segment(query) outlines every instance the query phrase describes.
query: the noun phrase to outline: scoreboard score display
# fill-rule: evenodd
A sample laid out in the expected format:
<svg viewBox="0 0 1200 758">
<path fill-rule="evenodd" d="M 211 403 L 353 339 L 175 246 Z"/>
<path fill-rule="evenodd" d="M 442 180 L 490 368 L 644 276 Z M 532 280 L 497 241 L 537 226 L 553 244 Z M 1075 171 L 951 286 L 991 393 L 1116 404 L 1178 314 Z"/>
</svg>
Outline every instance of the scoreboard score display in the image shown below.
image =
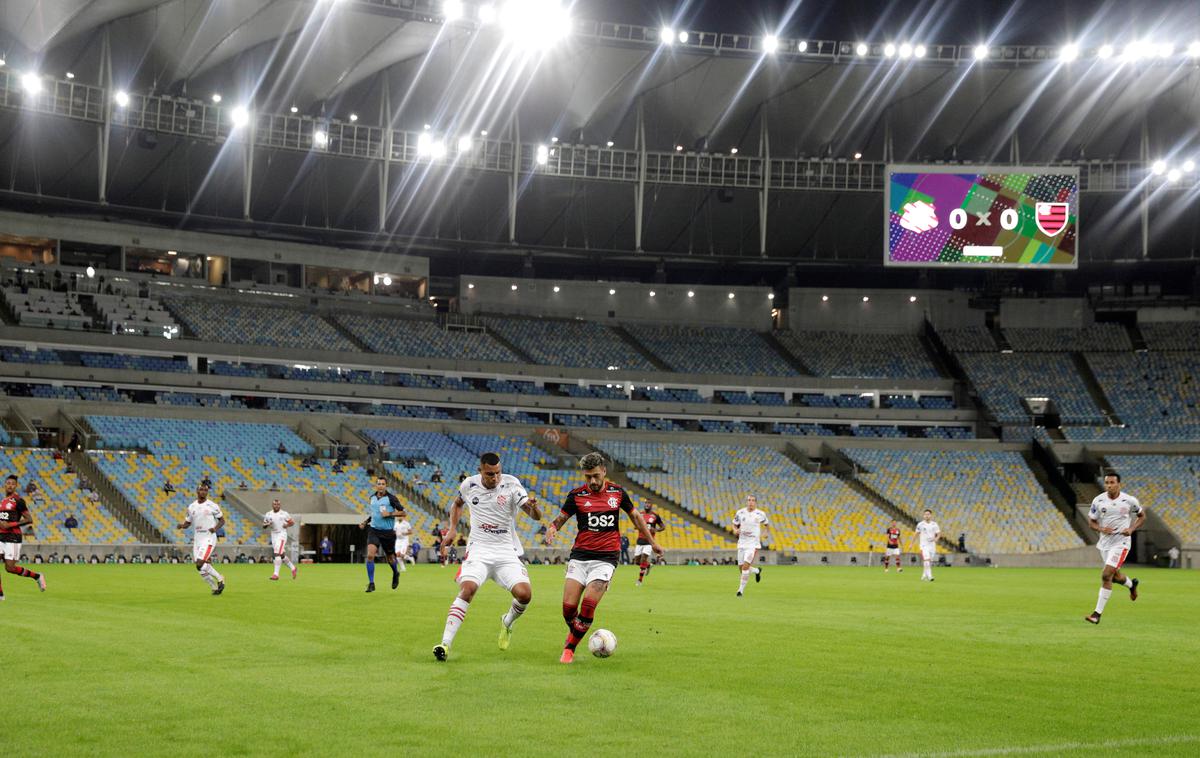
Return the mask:
<svg viewBox="0 0 1200 758">
<path fill-rule="evenodd" d="M 943 266 L 1013 268 L 1077 268 L 1079 169 L 1064 167 L 1004 167 L 888 165 L 885 189 L 886 264 L 900 266 Z"/>
</svg>

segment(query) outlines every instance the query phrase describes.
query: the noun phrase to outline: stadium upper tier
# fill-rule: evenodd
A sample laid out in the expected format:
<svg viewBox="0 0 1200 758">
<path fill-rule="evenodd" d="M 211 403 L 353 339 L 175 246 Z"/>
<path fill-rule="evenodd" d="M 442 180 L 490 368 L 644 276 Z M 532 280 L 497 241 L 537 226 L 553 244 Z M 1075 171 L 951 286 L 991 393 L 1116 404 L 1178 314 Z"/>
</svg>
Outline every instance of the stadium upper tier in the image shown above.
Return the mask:
<svg viewBox="0 0 1200 758">
<path fill-rule="evenodd" d="M 502 470 L 520 479 L 529 491 L 537 495 L 546 518 L 554 518 L 569 492 L 584 483 L 578 470 L 558 468 L 552 458 L 524 438 L 510 435 L 474 434 L 448 434 L 375 429 L 363 429 L 363 433 L 381 443 L 386 442 L 393 461 L 388 464 L 390 470 L 422 490 L 436 503 L 448 509 L 457 495 L 460 473 L 475 474 L 479 466 L 479 456 L 484 452 L 497 452 L 501 457 Z M 668 549 L 713 549 L 729 547 L 728 540 L 696 525 L 661 505 L 658 510 L 667 527 L 660 542 Z M 526 546 L 538 545 L 542 541 L 535 522 L 520 514 L 517 519 L 518 534 Z M 435 466 L 443 471 L 443 482 L 428 481 Z M 630 524 L 624 523 L 621 530 L 633 540 L 635 536 Z M 419 468 L 408 468 L 409 459 L 414 463 L 426 463 Z M 634 495 L 635 505 L 641 510 L 643 501 Z M 567 526 L 568 537 L 573 535 L 572 528 Z"/>
<path fill-rule="evenodd" d="M 938 333 L 946 348 L 954 352 L 996 352 L 998 347 L 991 333 L 986 327 L 980 326 L 958 328 L 939 330 Z"/>
<path fill-rule="evenodd" d="M 519 358 L 504 346 L 482 331 L 449 330 L 433 322 L 424 320 L 375 317 L 354 313 L 344 313 L 336 315 L 336 321 L 374 352 L 415 357 L 432 357 L 504 362 L 519 362 Z"/>
<path fill-rule="evenodd" d="M 1158 515 L 1183 543 L 1200 543 L 1200 507 L 1197 503 L 1196 493 L 1200 480 L 1200 457 L 1190 456 L 1129 455 L 1107 455 L 1106 459 L 1110 467 L 1122 475 L 1122 490 L 1138 498 L 1139 502 Z"/>
<path fill-rule="evenodd" d="M 1087 354 L 1088 363 L 1123 426 L 1087 427 L 1066 428 L 1064 432 L 1068 438 L 1075 441 L 1118 442 L 1186 442 L 1200 440 L 1200 353 L 1167 352 Z"/>
<path fill-rule="evenodd" d="M 331 325 L 315 315 L 290 308 L 275 307 L 198 297 L 172 297 L 164 298 L 164 303 L 190 331 L 206 341 L 251 345 L 264 345 L 335 351 L 357 351 L 357 347 L 342 335 Z"/>
<path fill-rule="evenodd" d="M 916 520 L 920 519 L 925 508 L 931 509 L 945 537 L 955 542 L 959 534 L 965 534 L 967 547 L 972 552 L 992 554 L 1042 552 L 1074 548 L 1084 544 L 1039 485 L 1019 452 L 875 450 L 849 448 L 842 451 L 864 468 L 857 476 Z"/>
<path fill-rule="evenodd" d="M 862 551 L 878 544 L 890 521 L 885 513 L 834 475 L 807 472 L 771 448 L 731 445 L 666 445 L 639 441 L 599 438 L 591 443 L 628 467 L 628 477 L 697 515 L 729 529 L 735 512 L 744 505 L 747 494 L 757 494 L 759 505 L 768 513 L 771 525 L 771 548 L 804 551 Z"/>
<path fill-rule="evenodd" d="M 936 379 L 941 377 L 917 335 L 808 331 L 785 331 L 776 333 L 776 338 L 816 376 L 915 379 Z"/>
<path fill-rule="evenodd" d="M 675 371 L 756 376 L 792 376 L 800 373 L 768 344 L 762 334 L 746 329 L 727 327 L 708 327 L 631 325 L 625 327 L 636 339 Z"/>
<path fill-rule="evenodd" d="M 557 365 L 586 368 L 590 367 L 603 368 L 614 366 L 627 370 L 655 370 L 655 366 L 610 328 L 604 325 L 590 322 L 550 319 L 546 320 L 490 316 L 484 318 L 484 323 L 492 330 L 534 359 L 535 363 L 546 365 Z"/>
<path fill-rule="evenodd" d="M 1105 424 L 1106 420 L 1102 410 L 1096 405 L 1070 354 L 1042 353 L 965 353 L 959 355 L 959 360 L 970 379 L 978 390 L 984 402 L 1000 423 L 1026 424 L 1031 418 L 1022 403 L 1022 398 L 1035 397 L 1047 397 L 1054 401 L 1065 424 Z"/>
<path fill-rule="evenodd" d="M 1062 328 L 1004 328 L 1003 333 L 1013 350 L 1028 352 L 1117 351 L 1132 351 L 1132 344 L 1127 330 L 1121 324 L 1097 323 L 1086 327 L 1076 329 Z"/>
<path fill-rule="evenodd" d="M 1182 351 L 1193 350 L 1200 345 L 1200 321 L 1162 323 L 1152 322 L 1139 324 L 1139 329 L 1149 349 L 1159 351 Z"/>
<path fill-rule="evenodd" d="M 23 493 L 33 518 L 33 534 L 26 536 L 25 540 L 60 544 L 126 544 L 134 542 L 135 538 L 105 507 L 101 502 L 92 500 L 90 491 L 81 489 L 79 476 L 69 472 L 66 461 L 55 458 L 52 451 L 45 449 L 0 448 L 0 469 L 5 475 L 14 474 L 19 477 L 19 491 Z M 78 526 L 70 529 L 65 526 L 65 518 L 72 515 L 77 519 Z M 37 485 L 37 494 L 24 494 L 30 483 Z"/>
</svg>

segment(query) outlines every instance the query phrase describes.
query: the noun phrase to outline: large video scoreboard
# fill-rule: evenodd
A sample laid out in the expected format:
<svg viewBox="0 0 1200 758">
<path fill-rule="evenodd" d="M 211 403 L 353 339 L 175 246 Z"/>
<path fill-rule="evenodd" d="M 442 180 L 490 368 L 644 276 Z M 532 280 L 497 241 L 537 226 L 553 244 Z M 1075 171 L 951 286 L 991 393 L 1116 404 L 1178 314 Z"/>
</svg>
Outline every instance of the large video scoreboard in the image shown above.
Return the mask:
<svg viewBox="0 0 1200 758">
<path fill-rule="evenodd" d="M 1062 167 L 999 167 L 904 165 L 888 165 L 885 191 L 886 223 L 886 265 L 1029 268 L 1073 268 L 1077 267 L 1079 169 Z"/>
</svg>

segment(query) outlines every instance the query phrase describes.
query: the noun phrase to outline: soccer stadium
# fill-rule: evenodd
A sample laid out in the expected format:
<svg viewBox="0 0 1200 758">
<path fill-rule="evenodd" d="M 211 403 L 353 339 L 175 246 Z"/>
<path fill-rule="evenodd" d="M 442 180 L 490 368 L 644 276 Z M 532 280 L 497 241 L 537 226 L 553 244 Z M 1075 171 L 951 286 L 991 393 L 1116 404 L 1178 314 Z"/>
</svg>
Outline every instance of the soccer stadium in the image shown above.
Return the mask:
<svg viewBox="0 0 1200 758">
<path fill-rule="evenodd" d="M 13 644 L 7 755 L 692 755 L 939 756 L 1200 754 L 1200 257 L 1200 5 L 1184 2 L 787 3 L 711 0 L 3 0 L 0 4 L 0 475 L 7 477 L 0 507 L 0 621 Z"/>
</svg>

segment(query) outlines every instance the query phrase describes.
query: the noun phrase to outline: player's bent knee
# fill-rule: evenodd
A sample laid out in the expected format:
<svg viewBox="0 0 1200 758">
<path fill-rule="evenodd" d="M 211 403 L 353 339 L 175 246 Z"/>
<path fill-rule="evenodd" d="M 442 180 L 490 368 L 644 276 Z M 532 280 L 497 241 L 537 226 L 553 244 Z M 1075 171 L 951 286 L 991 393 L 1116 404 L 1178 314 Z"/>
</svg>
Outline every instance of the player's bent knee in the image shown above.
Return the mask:
<svg viewBox="0 0 1200 758">
<path fill-rule="evenodd" d="M 531 602 L 532 596 L 531 586 L 527 584 L 520 584 L 513 587 L 512 594 L 514 599 L 523 604 L 527 604 Z"/>
</svg>

